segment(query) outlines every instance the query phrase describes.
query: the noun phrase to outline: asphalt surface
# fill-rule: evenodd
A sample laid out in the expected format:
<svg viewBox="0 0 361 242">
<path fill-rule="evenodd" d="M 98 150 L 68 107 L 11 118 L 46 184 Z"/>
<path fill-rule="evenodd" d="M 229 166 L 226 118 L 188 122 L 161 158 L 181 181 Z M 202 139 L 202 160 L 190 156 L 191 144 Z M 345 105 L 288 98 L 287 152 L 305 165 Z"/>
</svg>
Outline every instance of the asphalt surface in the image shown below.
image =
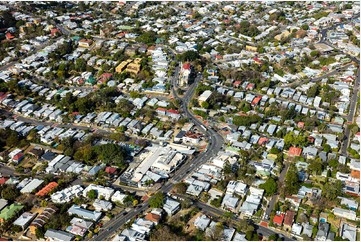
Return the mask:
<svg viewBox="0 0 361 242">
<path fill-rule="evenodd" d="M 268 204 L 268 206 L 265 212 L 265 221 L 269 221 L 269 217 L 274 208 L 275 204 L 278 200 L 279 195 L 278 194 L 274 194 L 271 198 Z M 288 162 L 285 162 L 285 165 L 283 169 L 280 174 L 279 179 L 279 183 L 283 184 L 284 180 L 290 165 Z M 266 217 L 267 215 L 267 219 Z"/>
<path fill-rule="evenodd" d="M 358 93 L 360 86 L 360 68 L 358 68 L 358 69 L 354 85 L 353 84 L 353 89 L 352 96 L 350 102 L 349 113 L 347 117 L 347 122 L 353 122 L 356 112 L 357 109 Z M 351 130 L 349 129 L 347 123 L 346 125 L 344 135 L 346 138 L 346 139 L 342 144 L 341 148 L 341 152 L 343 155 L 347 155 L 347 148 L 350 142 L 350 136 Z"/>
</svg>

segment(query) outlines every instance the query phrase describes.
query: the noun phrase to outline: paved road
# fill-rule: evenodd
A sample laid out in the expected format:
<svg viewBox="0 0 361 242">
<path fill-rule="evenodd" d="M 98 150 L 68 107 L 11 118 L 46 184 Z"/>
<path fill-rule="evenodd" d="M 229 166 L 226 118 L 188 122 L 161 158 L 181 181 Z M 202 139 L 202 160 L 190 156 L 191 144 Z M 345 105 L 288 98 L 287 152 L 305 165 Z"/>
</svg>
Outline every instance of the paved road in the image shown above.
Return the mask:
<svg viewBox="0 0 361 242">
<path fill-rule="evenodd" d="M 356 113 L 357 107 L 357 102 L 359 99 L 358 94 L 360 86 L 360 68 L 358 68 L 358 69 L 354 85 L 350 103 L 349 113 L 347 117 L 347 122 L 353 122 Z M 346 126 L 344 134 L 346 138 L 346 139 L 342 144 L 341 148 L 341 152 L 343 155 L 347 155 L 347 148 L 350 142 L 350 136 L 351 130 L 349 129 L 347 123 Z"/>
<path fill-rule="evenodd" d="M 274 194 L 271 198 L 268 204 L 268 206 L 266 210 L 264 216 L 265 214 L 264 219 L 267 221 L 269 221 L 269 217 L 274 208 L 275 204 L 278 200 L 279 195 L 278 194 Z M 278 182 L 279 183 L 283 185 L 284 180 L 290 165 L 288 162 L 285 162 L 285 165 L 283 169 L 280 174 Z"/>
</svg>

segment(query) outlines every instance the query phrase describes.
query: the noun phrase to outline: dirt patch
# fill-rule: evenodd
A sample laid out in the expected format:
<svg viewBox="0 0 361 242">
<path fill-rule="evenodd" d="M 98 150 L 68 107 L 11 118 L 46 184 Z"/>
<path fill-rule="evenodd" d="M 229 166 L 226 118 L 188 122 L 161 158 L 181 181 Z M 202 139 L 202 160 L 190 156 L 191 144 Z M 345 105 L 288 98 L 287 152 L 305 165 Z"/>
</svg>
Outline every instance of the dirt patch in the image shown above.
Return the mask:
<svg viewBox="0 0 361 242">
<path fill-rule="evenodd" d="M 185 232 L 189 234 L 193 234 L 196 230 L 197 229 L 194 225 L 194 222 L 196 219 L 197 218 L 203 214 L 200 212 L 197 213 L 197 214 L 190 219 L 185 228 Z"/>
</svg>

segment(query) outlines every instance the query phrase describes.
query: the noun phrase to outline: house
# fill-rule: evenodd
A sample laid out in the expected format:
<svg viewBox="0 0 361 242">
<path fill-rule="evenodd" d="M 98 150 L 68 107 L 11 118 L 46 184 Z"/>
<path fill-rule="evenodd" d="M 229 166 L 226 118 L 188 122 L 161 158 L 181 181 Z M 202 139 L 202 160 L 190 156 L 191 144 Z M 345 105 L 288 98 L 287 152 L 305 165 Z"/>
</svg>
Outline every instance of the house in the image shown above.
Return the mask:
<svg viewBox="0 0 361 242">
<path fill-rule="evenodd" d="M 283 225 L 285 230 L 286 228 L 286 231 L 290 231 L 292 227 L 293 222 L 295 214 L 295 212 L 293 211 L 287 210 L 284 219 L 284 223 Z"/>
<path fill-rule="evenodd" d="M 81 39 L 80 41 L 79 39 L 78 45 L 79 47 L 88 48 L 93 44 L 93 41 L 89 39 Z"/>
<path fill-rule="evenodd" d="M 180 203 L 176 201 L 169 198 L 167 198 L 164 204 L 163 208 L 169 216 L 170 216 L 176 213 L 180 208 Z"/>
<path fill-rule="evenodd" d="M 289 151 L 288 152 L 288 156 L 292 157 L 299 156 L 300 156 L 302 152 L 302 148 L 294 147 L 290 147 Z"/>
<path fill-rule="evenodd" d="M 25 193 L 30 193 L 40 186 L 44 181 L 40 179 L 34 178 L 36 179 L 34 179 L 27 184 L 27 185 L 23 187 L 20 191 L 23 195 Z"/>
<path fill-rule="evenodd" d="M 233 195 L 226 193 L 226 194 L 223 199 L 222 204 L 222 208 L 228 210 L 235 212 L 238 204 L 239 200 L 237 197 L 233 197 Z"/>
<path fill-rule="evenodd" d="M 160 223 L 161 217 L 161 216 L 157 214 L 150 212 L 151 213 L 147 213 L 147 216 L 146 214 L 145 219 L 151 221 L 156 225 L 158 225 L 159 221 Z"/>
<path fill-rule="evenodd" d="M 127 195 L 120 192 L 121 191 L 116 191 L 111 198 L 111 201 L 117 203 L 115 202 L 123 203 L 124 199 L 128 196 Z"/>
<path fill-rule="evenodd" d="M 339 217 L 344 218 L 351 220 L 356 220 L 357 216 L 355 211 L 345 209 L 341 208 L 335 207 L 333 210 L 334 215 Z"/>
<path fill-rule="evenodd" d="M 37 214 L 33 214 L 28 212 L 24 212 L 21 216 L 14 221 L 13 224 L 14 225 L 20 226 L 23 230 L 27 227 L 36 215 Z"/>
<path fill-rule="evenodd" d="M 102 215 L 102 213 L 101 212 L 93 211 L 88 210 L 84 209 L 77 205 L 72 205 L 68 210 L 69 215 L 76 215 L 82 218 L 90 220 L 95 221 L 95 222 L 99 220 Z"/>
<path fill-rule="evenodd" d="M 131 229 L 132 229 L 143 234 L 149 234 L 149 233 L 153 227 L 154 226 L 153 222 L 142 218 L 139 218 L 135 220 L 131 227 Z"/>
<path fill-rule="evenodd" d="M 280 213 L 278 214 L 277 214 L 274 216 L 273 223 L 278 226 L 282 226 L 284 219 L 285 216 L 284 213 Z"/>
<path fill-rule="evenodd" d="M 344 223 L 343 223 L 342 227 L 341 234 L 342 239 L 348 239 L 350 241 L 356 241 L 357 235 L 357 228 L 348 224 Z"/>
<path fill-rule="evenodd" d="M 126 229 L 121 232 L 121 235 L 125 236 L 126 239 L 123 240 L 136 241 L 144 241 L 145 239 L 145 234 L 139 232 L 132 229 Z M 115 237 L 119 237 L 119 235 Z M 113 239 L 116 241 L 119 241 L 117 240 Z"/>
<path fill-rule="evenodd" d="M 30 232 L 35 235 L 37 227 L 43 227 L 49 220 L 53 214 L 55 214 L 57 210 L 53 208 L 49 207 L 45 208 L 44 208 L 40 215 L 37 216 L 32 222 L 29 227 Z"/>
<path fill-rule="evenodd" d="M 66 229 L 66 231 L 77 236 L 79 236 L 83 237 L 88 230 L 93 226 L 93 222 L 92 222 L 82 219 L 74 217 L 70 222 L 70 227 L 69 225 Z"/>
<path fill-rule="evenodd" d="M 351 160 L 351 163 L 350 161 L 349 166 L 351 170 L 351 177 L 359 180 L 360 178 L 360 162 L 358 162 L 355 160 Z"/>
<path fill-rule="evenodd" d="M 359 206 L 358 202 L 352 199 L 350 199 L 343 197 L 337 197 L 342 200 L 340 202 L 341 205 L 345 205 L 350 209 L 356 211 L 358 208 L 358 204 Z"/>
<path fill-rule="evenodd" d="M 207 101 L 212 94 L 212 91 L 208 90 L 204 91 L 198 98 L 198 102 L 201 107 L 202 103 Z"/>
<path fill-rule="evenodd" d="M 329 233 L 330 227 L 330 225 L 329 224 L 324 222 L 320 222 L 318 227 L 318 231 L 316 235 L 315 240 L 322 241 L 326 241 L 327 238 Z"/>
<path fill-rule="evenodd" d="M 302 235 L 305 235 L 309 237 L 310 238 L 312 237 L 313 225 L 312 225 L 308 223 L 303 223 L 303 230 Z"/>
<path fill-rule="evenodd" d="M 291 231 L 292 233 L 300 236 L 302 231 L 302 225 L 295 223 L 292 225 L 292 229 Z"/>
<path fill-rule="evenodd" d="M 96 211 L 108 211 L 112 209 L 112 203 L 108 201 L 104 200 L 96 199 L 95 200 L 93 203 L 93 205 Z"/>
<path fill-rule="evenodd" d="M 248 189 L 247 188 L 247 184 L 245 184 L 240 181 L 230 181 L 227 186 L 227 188 L 226 193 L 231 194 L 235 194 L 243 196 L 246 195 Z"/>
<path fill-rule="evenodd" d="M 17 212 L 18 212 L 24 208 L 24 206 L 20 204 L 14 203 L 2 209 L 0 213 L 0 223 L 7 221 L 15 216 Z"/>
<path fill-rule="evenodd" d="M 0 211 L 5 207 L 7 206 L 8 202 L 7 200 L 1 198 L 0 201 Z"/>
<path fill-rule="evenodd" d="M 100 195 L 101 196 L 106 200 L 109 200 L 115 191 L 111 188 L 110 187 L 106 187 L 99 185 L 91 184 L 83 190 L 82 195 L 85 197 L 87 197 L 87 193 L 91 190 L 95 190 L 99 199 Z"/>
<path fill-rule="evenodd" d="M 74 235 L 60 230 L 49 229 L 45 232 L 44 237 L 45 239 L 55 241 L 69 241 L 73 240 L 75 236 Z"/>
<path fill-rule="evenodd" d="M 206 215 L 202 214 L 202 215 L 196 218 L 194 222 L 194 226 L 198 229 L 202 231 L 205 231 L 208 226 L 209 225 L 211 221 Z"/>
</svg>

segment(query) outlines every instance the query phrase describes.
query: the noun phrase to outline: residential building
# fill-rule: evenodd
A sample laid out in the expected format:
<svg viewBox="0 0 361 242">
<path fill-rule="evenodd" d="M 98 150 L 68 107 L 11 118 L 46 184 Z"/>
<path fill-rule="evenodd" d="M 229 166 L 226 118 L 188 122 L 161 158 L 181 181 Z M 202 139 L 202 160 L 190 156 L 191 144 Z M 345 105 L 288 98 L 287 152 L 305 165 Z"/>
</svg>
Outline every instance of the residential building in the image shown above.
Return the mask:
<svg viewBox="0 0 361 242">
<path fill-rule="evenodd" d="M 99 220 L 102 215 L 102 213 L 101 212 L 93 211 L 88 210 L 84 209 L 77 205 L 72 205 L 68 210 L 69 215 L 76 215 L 82 218 L 90 220 L 95 221 L 95 222 Z"/>
<path fill-rule="evenodd" d="M 176 213 L 180 208 L 180 203 L 172 199 L 168 198 L 166 198 L 166 200 L 163 206 L 163 208 L 169 216 L 170 216 Z"/>
<path fill-rule="evenodd" d="M 75 236 L 74 235 L 60 230 L 49 229 L 45 232 L 44 237 L 44 238 L 48 240 L 59 241 L 69 241 L 73 240 Z"/>
</svg>

